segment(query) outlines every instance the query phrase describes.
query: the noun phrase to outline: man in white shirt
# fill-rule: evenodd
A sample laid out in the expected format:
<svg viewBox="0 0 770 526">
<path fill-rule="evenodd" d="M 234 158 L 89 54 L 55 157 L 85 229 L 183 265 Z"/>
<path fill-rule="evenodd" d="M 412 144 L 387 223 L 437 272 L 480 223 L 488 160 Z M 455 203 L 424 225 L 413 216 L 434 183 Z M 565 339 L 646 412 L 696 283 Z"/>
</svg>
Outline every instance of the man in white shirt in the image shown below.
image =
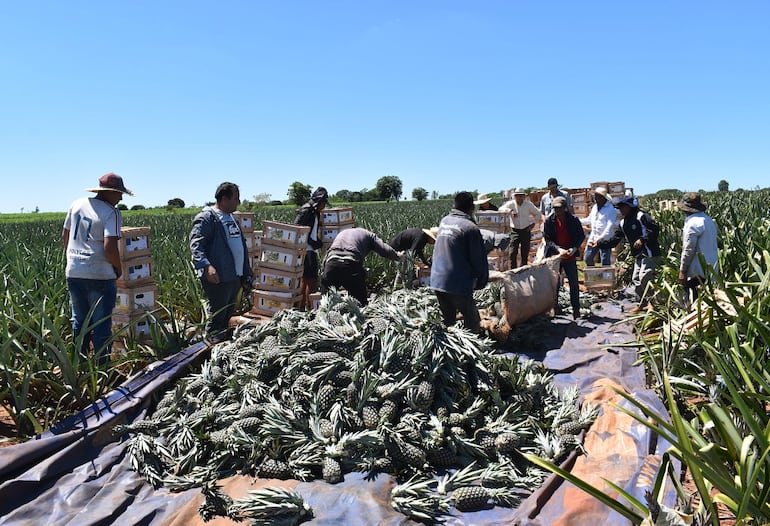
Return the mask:
<svg viewBox="0 0 770 526">
<path fill-rule="evenodd" d="M 698 287 L 706 279 L 706 270 L 701 266 L 700 255 L 713 272 L 718 272 L 718 260 L 717 227 L 713 220 L 705 213 L 706 205 L 702 203 L 700 194 L 693 192 L 687 192 L 683 196 L 677 207 L 686 214 L 683 229 L 683 243 L 678 280 L 686 289 L 689 302 L 698 297 Z"/>
<path fill-rule="evenodd" d="M 601 265 L 611 265 L 611 248 L 605 246 L 613 237 L 618 224 L 618 212 L 608 197 L 608 190 L 604 187 L 597 187 L 594 191 L 594 204 L 587 218 L 581 219 L 581 223 L 590 227 L 590 233 L 587 240 L 584 256 L 584 260 L 587 266 L 595 266 L 597 253 L 600 257 Z"/>
<path fill-rule="evenodd" d="M 122 224 L 122 216 L 116 205 L 122 200 L 123 194 L 134 195 L 125 187 L 121 177 L 113 173 L 108 173 L 99 178 L 99 187 L 86 189 L 97 194 L 93 197 L 79 198 L 69 207 L 63 227 L 62 239 L 66 256 L 65 274 L 71 305 L 73 334 L 78 337 L 83 329 L 87 331 L 82 340 L 82 352 L 86 355 L 92 343 L 96 362 L 100 365 L 107 362 L 111 353 L 112 313 L 117 297 L 117 279 L 121 274 L 121 265 L 118 246 Z"/>
<path fill-rule="evenodd" d="M 532 231 L 534 227 L 541 219 L 542 215 L 540 211 L 530 200 L 526 198 L 526 193 L 520 188 L 516 188 L 513 193 L 514 199 L 508 201 L 501 206 L 499 210 L 509 212 L 510 216 L 511 235 L 510 240 L 510 259 L 511 269 L 516 268 L 527 264 L 530 250 Z M 520 253 L 520 262 L 517 266 L 517 253 Z"/>
</svg>

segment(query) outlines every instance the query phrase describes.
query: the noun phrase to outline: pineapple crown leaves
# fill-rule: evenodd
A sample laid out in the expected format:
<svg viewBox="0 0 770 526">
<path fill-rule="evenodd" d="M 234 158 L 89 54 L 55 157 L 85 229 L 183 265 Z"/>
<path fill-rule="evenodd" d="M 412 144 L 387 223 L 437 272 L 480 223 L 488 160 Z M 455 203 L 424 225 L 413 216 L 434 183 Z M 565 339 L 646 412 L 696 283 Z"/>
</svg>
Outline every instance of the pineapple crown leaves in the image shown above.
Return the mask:
<svg viewBox="0 0 770 526">
<path fill-rule="evenodd" d="M 162 444 L 155 439 L 143 434 L 138 434 L 127 441 L 127 453 L 129 457 L 132 468 L 143 476 L 149 482 L 155 487 L 160 487 L 163 477 L 163 473 L 167 471 L 173 459 L 171 452 Z"/>
<path fill-rule="evenodd" d="M 229 516 L 235 520 L 251 519 L 252 524 L 296 524 L 309 519 L 313 516 L 312 508 L 307 504 L 299 493 L 284 488 L 274 487 L 269 487 L 258 490 L 248 491 L 246 496 L 233 500 L 229 508 Z"/>
<path fill-rule="evenodd" d="M 393 488 L 391 495 L 391 506 L 397 511 L 413 519 L 432 522 L 441 522 L 439 516 L 449 513 L 449 506 L 447 502 L 433 494 L 433 487 L 436 483 L 434 479 L 419 478 L 415 475 L 405 482 Z"/>
<path fill-rule="evenodd" d="M 473 484 L 477 482 L 484 472 L 484 469 L 479 467 L 476 461 L 474 461 L 451 474 L 446 474 L 439 482 L 437 490 L 441 494 L 446 494 L 459 487 Z"/>
<path fill-rule="evenodd" d="M 222 516 L 231 517 L 228 508 L 232 505 L 233 501 L 222 489 L 215 481 L 206 481 L 201 488 L 201 492 L 204 497 L 204 501 L 199 508 L 199 513 L 206 522 L 217 516 Z"/>
</svg>

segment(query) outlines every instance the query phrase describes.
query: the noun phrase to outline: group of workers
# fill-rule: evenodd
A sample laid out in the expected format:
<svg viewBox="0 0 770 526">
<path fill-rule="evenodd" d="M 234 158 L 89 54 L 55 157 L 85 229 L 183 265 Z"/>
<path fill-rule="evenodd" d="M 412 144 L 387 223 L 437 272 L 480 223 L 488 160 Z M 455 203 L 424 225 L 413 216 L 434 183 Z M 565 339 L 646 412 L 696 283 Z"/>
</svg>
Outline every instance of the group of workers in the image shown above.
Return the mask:
<svg viewBox="0 0 770 526">
<path fill-rule="evenodd" d="M 451 211 L 433 229 L 412 228 L 399 233 L 390 244 L 364 228 L 342 229 L 330 245 L 322 265 L 318 253 L 323 244 L 320 230 L 322 210 L 328 205 L 328 191 L 320 186 L 296 213 L 295 224 L 310 226 L 301 284 L 304 306 L 309 306 L 309 295 L 319 287 L 323 293 L 332 287 L 342 288 L 364 305 L 367 301 L 365 258 L 371 252 L 395 261 L 402 261 L 410 250 L 426 265 L 430 264 L 430 285 L 437 298 L 444 323 L 453 325 L 459 312 L 467 329 L 479 332 L 480 319 L 472 291 L 483 288 L 490 278 L 484 237 L 475 220 L 473 211 L 495 209 L 490 197 L 463 192 L 456 193 Z M 579 316 L 577 261 L 586 223 L 590 229 L 584 259 L 587 265 L 594 265 L 597 255 L 602 265 L 610 264 L 610 250 L 625 239 L 634 258 L 632 286 L 641 310 L 649 301 L 648 286 L 660 256 L 659 227 L 648 213 L 640 209 L 636 197 L 627 194 L 612 201 L 605 188 L 595 188 L 592 212 L 582 223 L 574 214 L 570 197 L 552 177 L 537 209 L 521 188 L 515 188 L 512 199 L 498 209 L 510 213 L 510 247 L 512 268 L 527 264 L 533 228 L 542 220 L 546 256 L 558 254 L 570 288 L 570 299 L 575 317 Z M 122 272 L 118 246 L 123 218 L 117 206 L 124 195 L 133 195 L 118 174 L 109 173 L 99 178 L 97 186 L 86 190 L 97 195 L 76 200 L 67 212 L 62 234 L 67 263 L 65 273 L 71 305 L 72 327 L 76 337 L 85 329 L 82 339 L 84 352 L 92 347 L 100 364 L 108 360 L 110 354 L 111 316 L 117 298 L 117 282 Z M 206 336 L 212 343 L 232 337 L 228 325 L 241 290 L 252 287 L 253 273 L 244 236 L 233 214 L 240 203 L 239 186 L 227 181 L 218 186 L 214 195 L 216 202 L 196 215 L 188 238 L 194 267 L 208 301 L 207 309 Z M 698 287 L 708 275 L 700 261 L 717 271 L 717 229 L 698 193 L 687 192 L 677 206 L 686 214 L 679 279 L 692 299 L 697 295 Z M 435 244 L 431 260 L 423 254 L 426 244 Z"/>
</svg>

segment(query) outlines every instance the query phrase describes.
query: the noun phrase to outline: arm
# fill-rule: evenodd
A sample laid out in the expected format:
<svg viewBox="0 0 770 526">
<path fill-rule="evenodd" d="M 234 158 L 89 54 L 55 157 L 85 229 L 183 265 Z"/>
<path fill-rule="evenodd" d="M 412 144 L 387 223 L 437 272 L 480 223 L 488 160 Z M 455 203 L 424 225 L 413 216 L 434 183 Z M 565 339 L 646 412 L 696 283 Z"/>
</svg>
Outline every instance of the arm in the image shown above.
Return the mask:
<svg viewBox="0 0 770 526">
<path fill-rule="evenodd" d="M 481 233 L 478 229 L 469 230 L 468 243 L 469 259 L 474 277 L 476 278 L 475 285 L 475 289 L 479 290 L 485 287 L 489 279 L 489 266 L 483 240 Z"/>
<path fill-rule="evenodd" d="M 683 244 L 680 265 L 680 273 L 686 273 L 693 261 L 697 256 L 697 248 L 698 240 L 703 231 L 703 225 L 697 225 L 690 221 L 691 222 L 686 221 L 683 231 Z"/>
<path fill-rule="evenodd" d="M 209 260 L 207 252 L 209 250 L 212 238 L 213 238 L 212 221 L 208 219 L 204 213 L 200 213 L 193 219 L 193 226 L 190 235 L 190 246 L 194 267 L 200 277 L 204 277 L 210 282 L 215 284 L 219 282 L 219 278 L 216 269 Z"/>
<path fill-rule="evenodd" d="M 67 250 L 70 234 L 70 230 L 66 228 L 64 228 L 62 232 L 62 241 L 65 253 L 65 255 Z"/>
<path fill-rule="evenodd" d="M 118 245 L 119 237 L 109 236 L 103 240 L 105 256 L 113 268 L 116 274 L 116 278 L 120 277 L 122 273 L 122 268 L 120 258 Z"/>
<path fill-rule="evenodd" d="M 381 256 L 385 258 L 397 261 L 400 259 L 399 253 L 388 244 L 383 241 L 373 233 L 369 233 L 371 234 L 372 250 Z"/>
<path fill-rule="evenodd" d="M 526 201 L 529 205 L 530 215 L 532 219 L 532 224 L 531 222 L 530 227 L 534 227 L 536 225 L 541 221 L 542 217 L 540 210 L 536 207 L 534 205 L 531 201 Z"/>
</svg>

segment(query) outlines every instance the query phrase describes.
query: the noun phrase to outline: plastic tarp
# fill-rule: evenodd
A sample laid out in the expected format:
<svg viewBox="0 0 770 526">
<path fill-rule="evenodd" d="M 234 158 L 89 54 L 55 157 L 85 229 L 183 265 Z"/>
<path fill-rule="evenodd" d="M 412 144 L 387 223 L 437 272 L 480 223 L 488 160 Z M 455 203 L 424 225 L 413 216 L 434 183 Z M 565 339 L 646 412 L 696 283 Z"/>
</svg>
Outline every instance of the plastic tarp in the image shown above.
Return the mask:
<svg viewBox="0 0 770 526">
<path fill-rule="evenodd" d="M 114 441 L 110 431 L 115 424 L 141 418 L 156 399 L 197 360 L 205 356 L 206 347 L 198 344 L 163 362 L 154 364 L 140 377 L 129 382 L 87 410 L 28 443 L 0 449 L 0 525 L 105 525 L 109 524 L 182 526 L 205 524 L 196 511 L 203 498 L 198 488 L 178 493 L 153 488 L 130 469 L 124 443 Z M 636 363 L 636 351 L 619 345 L 634 339 L 631 325 L 623 322 L 621 307 L 612 303 L 595 304 L 592 318 L 575 322 L 559 317 L 552 319 L 554 330 L 545 335 L 541 349 L 512 349 L 508 350 L 541 361 L 553 372 L 557 386 L 579 385 L 585 400 L 602 407 L 601 415 L 585 435 L 586 456 L 572 455 L 566 463 L 572 471 L 602 487 L 604 476 L 642 500 L 645 489 L 651 488 L 661 456 L 668 444 L 652 441 L 647 429 L 608 405 L 620 399 L 611 387 L 622 388 L 661 413 L 666 411 L 655 395 L 644 387 L 644 371 Z M 398 525 L 417 524 L 390 508 L 390 492 L 396 481 L 383 474 L 370 481 L 360 473 L 349 473 L 341 484 L 330 485 L 320 481 L 310 482 L 262 480 L 238 475 L 221 481 L 226 493 L 235 499 L 258 487 L 279 485 L 296 489 L 315 512 L 309 525 Z M 584 525 L 625 526 L 630 522 L 556 476 L 550 477 L 515 509 L 497 507 L 473 513 L 453 512 L 443 523 L 449 525 Z M 234 524 L 229 519 L 215 518 L 205 525 Z"/>
</svg>

